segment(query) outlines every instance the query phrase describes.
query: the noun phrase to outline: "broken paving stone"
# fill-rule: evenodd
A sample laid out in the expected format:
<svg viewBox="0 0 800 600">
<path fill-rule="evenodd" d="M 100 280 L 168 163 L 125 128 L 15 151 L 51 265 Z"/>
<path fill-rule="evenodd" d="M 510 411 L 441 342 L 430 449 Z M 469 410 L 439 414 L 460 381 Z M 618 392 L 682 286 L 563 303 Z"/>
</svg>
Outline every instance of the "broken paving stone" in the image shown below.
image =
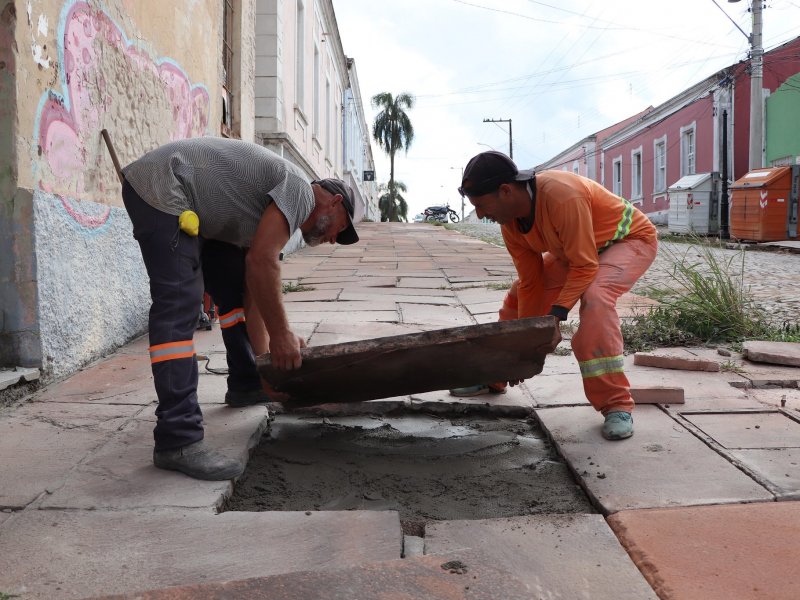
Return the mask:
<svg viewBox="0 0 800 600">
<path fill-rule="evenodd" d="M 671 349 L 669 350 L 660 350 L 649 352 L 637 352 L 634 356 L 634 365 L 670 369 L 695 371 L 720 372 L 720 365 L 718 362 L 699 358 L 686 349 Z"/>
<path fill-rule="evenodd" d="M 442 564 L 441 567 L 442 569 L 447 571 L 452 574 L 465 574 L 469 569 L 467 565 L 458 560 L 453 560 Z"/>
<path fill-rule="evenodd" d="M 765 363 L 789 366 L 800 367 L 800 343 L 788 342 L 752 341 L 748 341 L 743 343 L 743 356 L 750 361 L 755 362 Z"/>
<path fill-rule="evenodd" d="M 631 387 L 630 392 L 633 399 L 636 404 L 685 404 L 684 388 L 679 387 L 653 386 L 651 387 Z"/>
</svg>

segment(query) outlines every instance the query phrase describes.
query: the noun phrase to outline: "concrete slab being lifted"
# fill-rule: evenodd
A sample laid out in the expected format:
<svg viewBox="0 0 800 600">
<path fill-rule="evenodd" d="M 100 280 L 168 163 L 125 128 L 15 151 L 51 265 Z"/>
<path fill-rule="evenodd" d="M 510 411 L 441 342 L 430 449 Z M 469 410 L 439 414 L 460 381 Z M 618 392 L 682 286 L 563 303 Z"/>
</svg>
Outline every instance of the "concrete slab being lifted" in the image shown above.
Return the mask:
<svg viewBox="0 0 800 600">
<path fill-rule="evenodd" d="M 508 321 L 452 328 L 302 349 L 303 363 L 300 369 L 280 372 L 271 365 L 268 353 L 257 359 L 259 372 L 275 389 L 290 396 L 285 406 L 297 407 L 336 402 L 353 402 L 448 389 L 496 381 L 527 379 L 541 372 L 547 351 L 554 345 L 558 335 L 558 324 L 552 317 L 537 317 Z"/>
</svg>

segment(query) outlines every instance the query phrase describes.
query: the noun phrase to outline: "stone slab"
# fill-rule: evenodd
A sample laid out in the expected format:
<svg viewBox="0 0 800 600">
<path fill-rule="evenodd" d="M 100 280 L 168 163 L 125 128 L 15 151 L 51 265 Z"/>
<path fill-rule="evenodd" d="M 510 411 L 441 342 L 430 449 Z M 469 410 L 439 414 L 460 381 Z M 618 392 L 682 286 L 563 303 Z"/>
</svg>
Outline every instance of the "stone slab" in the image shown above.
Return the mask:
<svg viewBox="0 0 800 600">
<path fill-rule="evenodd" d="M 85 402 L 111 404 L 149 404 L 153 397 L 142 394 L 144 390 L 152 390 L 152 375 L 150 362 L 145 348 L 144 353 L 136 355 L 118 353 L 84 368 L 65 380 L 48 386 L 36 394 L 34 401 L 46 401 Z"/>
<path fill-rule="evenodd" d="M 746 341 L 743 345 L 743 354 L 746 359 L 755 362 L 800 367 L 800 343 L 784 342 L 756 341 Z"/>
<path fill-rule="evenodd" d="M 71 474 L 72 469 L 112 436 L 115 426 L 123 422 L 138 410 L 139 406 L 97 406 L 36 403 L 19 408 L 14 414 L 0 419 L 0 497 L 0 508 L 23 508 L 45 493 L 57 490 Z"/>
<path fill-rule="evenodd" d="M 395 310 L 384 310 L 376 311 L 330 312 L 322 312 L 318 311 L 310 312 L 295 312 L 289 313 L 289 320 L 294 329 L 295 324 L 308 323 L 333 323 L 358 324 L 368 322 L 399 322 L 399 313 Z"/>
<path fill-rule="evenodd" d="M 755 388 L 746 390 L 747 396 L 766 406 L 770 406 L 782 408 L 787 408 L 791 410 L 800 411 L 800 389 L 788 388 L 784 388 L 762 389 Z"/>
<path fill-rule="evenodd" d="M 397 288 L 424 288 L 437 289 L 448 286 L 448 282 L 446 278 L 439 276 L 434 276 L 432 277 L 401 277 L 397 283 Z"/>
<path fill-rule="evenodd" d="M 284 294 L 283 300 L 286 305 L 290 305 L 296 302 L 309 302 L 330 301 L 334 301 L 338 299 L 341 290 L 333 289 L 329 289 L 327 290 L 317 290 L 290 292 Z"/>
<path fill-rule="evenodd" d="M 254 513 L 232 512 L 216 515 L 201 511 L 184 510 L 126 511 L 26 511 L 4 525 L 0 532 L 0 552 L 5 566 L 0 571 L 0 590 L 10 595 L 25 591 L 24 598 L 65 600 L 199 583 L 275 575 L 310 568 L 331 572 L 353 565 L 400 558 L 402 534 L 397 513 L 373 511 L 331 512 L 264 512 Z"/>
<path fill-rule="evenodd" d="M 779 449 L 760 449 L 732 450 L 731 454 L 748 468 L 770 483 L 780 499 L 785 498 L 800 499 L 800 449 L 794 448 L 781 448 Z"/>
<path fill-rule="evenodd" d="M 0 391 L 14 385 L 35 381 L 39 379 L 40 375 L 39 369 L 31 368 L 17 367 L 13 369 L 0 369 Z"/>
<path fill-rule="evenodd" d="M 652 386 L 650 387 L 638 386 L 631 386 L 630 393 L 633 399 L 636 404 L 685 404 L 684 388 L 680 387 Z"/>
<path fill-rule="evenodd" d="M 403 558 L 410 558 L 424 555 L 424 545 L 425 543 L 424 538 L 418 536 L 404 535 L 403 538 Z"/>
<path fill-rule="evenodd" d="M 230 481 L 214 482 L 195 480 L 179 473 L 155 468 L 152 463 L 154 416 L 148 411 L 84 460 L 65 476 L 63 484 L 53 491 L 42 503 L 42 507 L 57 509 L 126 509 L 152 507 L 179 507 L 205 509 L 210 512 L 218 508 L 233 489 Z M 203 406 L 206 441 L 214 447 L 227 455 L 246 461 L 251 448 L 257 444 L 268 425 L 267 412 L 263 405 L 234 409 L 223 405 Z"/>
<path fill-rule="evenodd" d="M 800 502 L 784 502 L 656 510 L 626 511 L 611 516 L 608 521 L 637 565 L 662 599 L 693 598 L 705 600 L 793 600 L 800 597 L 800 578 L 795 576 L 797 555 L 800 551 Z"/>
<path fill-rule="evenodd" d="M 392 286 L 382 287 L 355 288 L 348 291 L 347 294 L 355 294 L 361 296 L 390 296 L 393 298 L 399 295 L 406 296 L 423 296 L 447 299 L 447 298 L 454 299 L 456 296 L 453 290 L 447 289 L 416 287 L 411 287 L 403 288 Z M 342 299 L 348 299 L 343 296 Z"/>
<path fill-rule="evenodd" d="M 649 352 L 638 352 L 634 354 L 634 364 L 638 366 L 645 366 L 669 369 L 692 371 L 701 371 L 716 372 L 720 371 L 720 366 L 719 362 L 697 358 L 689 349 L 681 348 L 676 349 L 662 349 Z"/>
<path fill-rule="evenodd" d="M 426 295 L 406 295 L 396 291 L 391 296 L 391 301 L 399 303 L 446 306 L 458 306 L 458 301 L 453 297 Z M 383 305 L 388 303 L 377 300 L 386 296 L 362 292 L 348 291 L 344 291 L 339 301 L 369 301 L 377 304 L 376 309 L 382 309 Z"/>
<path fill-rule="evenodd" d="M 685 428 L 655 406 L 639 406 L 634 413 L 635 433 L 632 438 L 617 442 L 608 442 L 601 437 L 602 418 L 592 407 L 536 408 L 536 414 L 558 448 L 589 494 L 607 514 L 628 509 L 774 500 L 773 495 L 701 441 Z"/>
<path fill-rule="evenodd" d="M 316 290 L 338 289 L 349 288 L 376 287 L 383 287 L 390 286 L 394 287 L 397 281 L 397 277 L 391 276 L 372 277 L 366 276 L 355 276 L 357 277 L 345 278 L 334 281 L 319 281 L 313 282 L 306 278 L 302 278 L 302 284 L 311 286 Z"/>
<path fill-rule="evenodd" d="M 398 304 L 402 318 L 402 322 L 410 324 L 424 324 L 430 327 L 452 327 L 470 325 L 475 323 L 466 310 L 458 306 L 428 306 L 405 303 Z"/>
<path fill-rule="evenodd" d="M 401 600 L 495 600 L 500 597 L 506 600 L 530 600 L 534 591 L 506 571 L 486 563 L 482 558 L 471 553 L 460 552 L 439 556 L 416 557 L 411 559 L 367 564 L 328 572 L 310 571 L 292 573 L 270 577 L 182 587 L 149 592 L 107 597 L 101 600 L 185 600 L 201 598 L 207 600 L 303 600 L 315 599 L 336 600 L 370 599 Z"/>
<path fill-rule="evenodd" d="M 298 370 L 282 371 L 272 368 L 267 354 L 257 359 L 259 373 L 277 390 L 291 395 L 287 406 L 305 406 L 326 402 L 352 402 L 473 385 L 477 381 L 499 381 L 529 378 L 541 371 L 545 356 L 536 349 L 552 342 L 557 334 L 556 326 L 550 318 L 531 318 L 495 323 L 431 331 L 327 346 L 311 347 L 303 349 L 303 364 Z"/>
<path fill-rule="evenodd" d="M 779 412 L 743 412 L 735 413 L 684 414 L 683 417 L 699 428 L 723 447 L 729 449 L 739 448 L 760 449 L 800 448 L 800 424 Z"/>
<path fill-rule="evenodd" d="M 426 526 L 425 548 L 426 554 L 439 554 L 467 550 L 475 550 L 486 556 L 489 564 L 501 566 L 529 586 L 534 594 L 530 598 L 590 598 L 622 600 L 641 600 L 658 598 L 631 561 L 601 516 L 586 514 L 565 515 L 540 515 L 488 520 L 436 522 Z"/>
<path fill-rule="evenodd" d="M 285 306 L 287 315 L 292 316 L 300 312 L 313 312 L 317 313 L 340 312 L 344 312 L 348 313 L 355 312 L 378 311 L 395 311 L 396 305 L 393 299 L 377 298 L 374 296 L 369 296 L 363 301 L 310 302 L 287 303 Z"/>
</svg>

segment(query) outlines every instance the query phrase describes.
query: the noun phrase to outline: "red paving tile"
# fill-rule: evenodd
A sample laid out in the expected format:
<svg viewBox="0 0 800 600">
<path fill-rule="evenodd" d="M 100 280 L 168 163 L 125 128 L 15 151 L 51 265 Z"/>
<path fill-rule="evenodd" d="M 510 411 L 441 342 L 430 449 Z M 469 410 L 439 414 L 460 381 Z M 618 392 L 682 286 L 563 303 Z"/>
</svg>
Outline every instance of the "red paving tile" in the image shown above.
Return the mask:
<svg viewBox="0 0 800 600">
<path fill-rule="evenodd" d="M 800 578 L 794 575 L 800 547 L 800 502 L 781 502 L 705 507 L 622 511 L 607 520 L 639 568 L 662 600 L 794 600 L 800 597 Z"/>
<path fill-rule="evenodd" d="M 325 572 L 317 571 L 298 572 L 268 577 L 221 583 L 211 583 L 117 596 L 105 597 L 105 600 L 307 600 L 313 599 L 338 600 L 360 600 L 365 599 L 398 600 L 529 600 L 536 597 L 528 586 L 506 572 L 489 566 L 473 554 L 455 554 L 446 556 L 429 556 L 362 565 L 358 567 Z"/>
</svg>

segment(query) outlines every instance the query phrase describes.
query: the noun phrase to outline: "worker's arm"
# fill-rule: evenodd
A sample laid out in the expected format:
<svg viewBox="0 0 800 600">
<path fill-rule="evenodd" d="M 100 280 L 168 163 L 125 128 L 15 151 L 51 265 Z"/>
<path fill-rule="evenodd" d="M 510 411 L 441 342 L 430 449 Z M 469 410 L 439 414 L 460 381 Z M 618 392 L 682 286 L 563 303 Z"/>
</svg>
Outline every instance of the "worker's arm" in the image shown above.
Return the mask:
<svg viewBox="0 0 800 600">
<path fill-rule="evenodd" d="M 270 203 L 261 219 L 246 258 L 246 285 L 251 303 L 255 305 L 266 327 L 271 363 L 278 369 L 287 370 L 300 367 L 302 361 L 299 349 L 304 345 L 303 340 L 294 334 L 289 326 L 282 299 L 282 287 L 279 255 L 289 238 L 289 228 L 287 220 L 275 203 Z M 250 310 L 251 315 L 256 311 Z"/>
<path fill-rule="evenodd" d="M 590 202 L 588 198 L 575 196 L 552 203 L 550 214 L 552 224 L 560 241 L 569 266 L 565 284 L 553 305 L 565 309 L 561 318 L 566 318 L 566 314 L 577 302 L 595 278 L 599 267 L 599 259 L 596 247 L 593 222 Z"/>
<path fill-rule="evenodd" d="M 541 305 L 543 266 L 542 254 L 529 246 L 522 236 L 510 229 L 513 225 L 503 226 L 502 231 L 505 244 L 515 266 L 518 276 L 518 282 L 516 290 L 517 302 L 517 317 L 520 318 L 545 315 L 550 308 Z"/>
</svg>

